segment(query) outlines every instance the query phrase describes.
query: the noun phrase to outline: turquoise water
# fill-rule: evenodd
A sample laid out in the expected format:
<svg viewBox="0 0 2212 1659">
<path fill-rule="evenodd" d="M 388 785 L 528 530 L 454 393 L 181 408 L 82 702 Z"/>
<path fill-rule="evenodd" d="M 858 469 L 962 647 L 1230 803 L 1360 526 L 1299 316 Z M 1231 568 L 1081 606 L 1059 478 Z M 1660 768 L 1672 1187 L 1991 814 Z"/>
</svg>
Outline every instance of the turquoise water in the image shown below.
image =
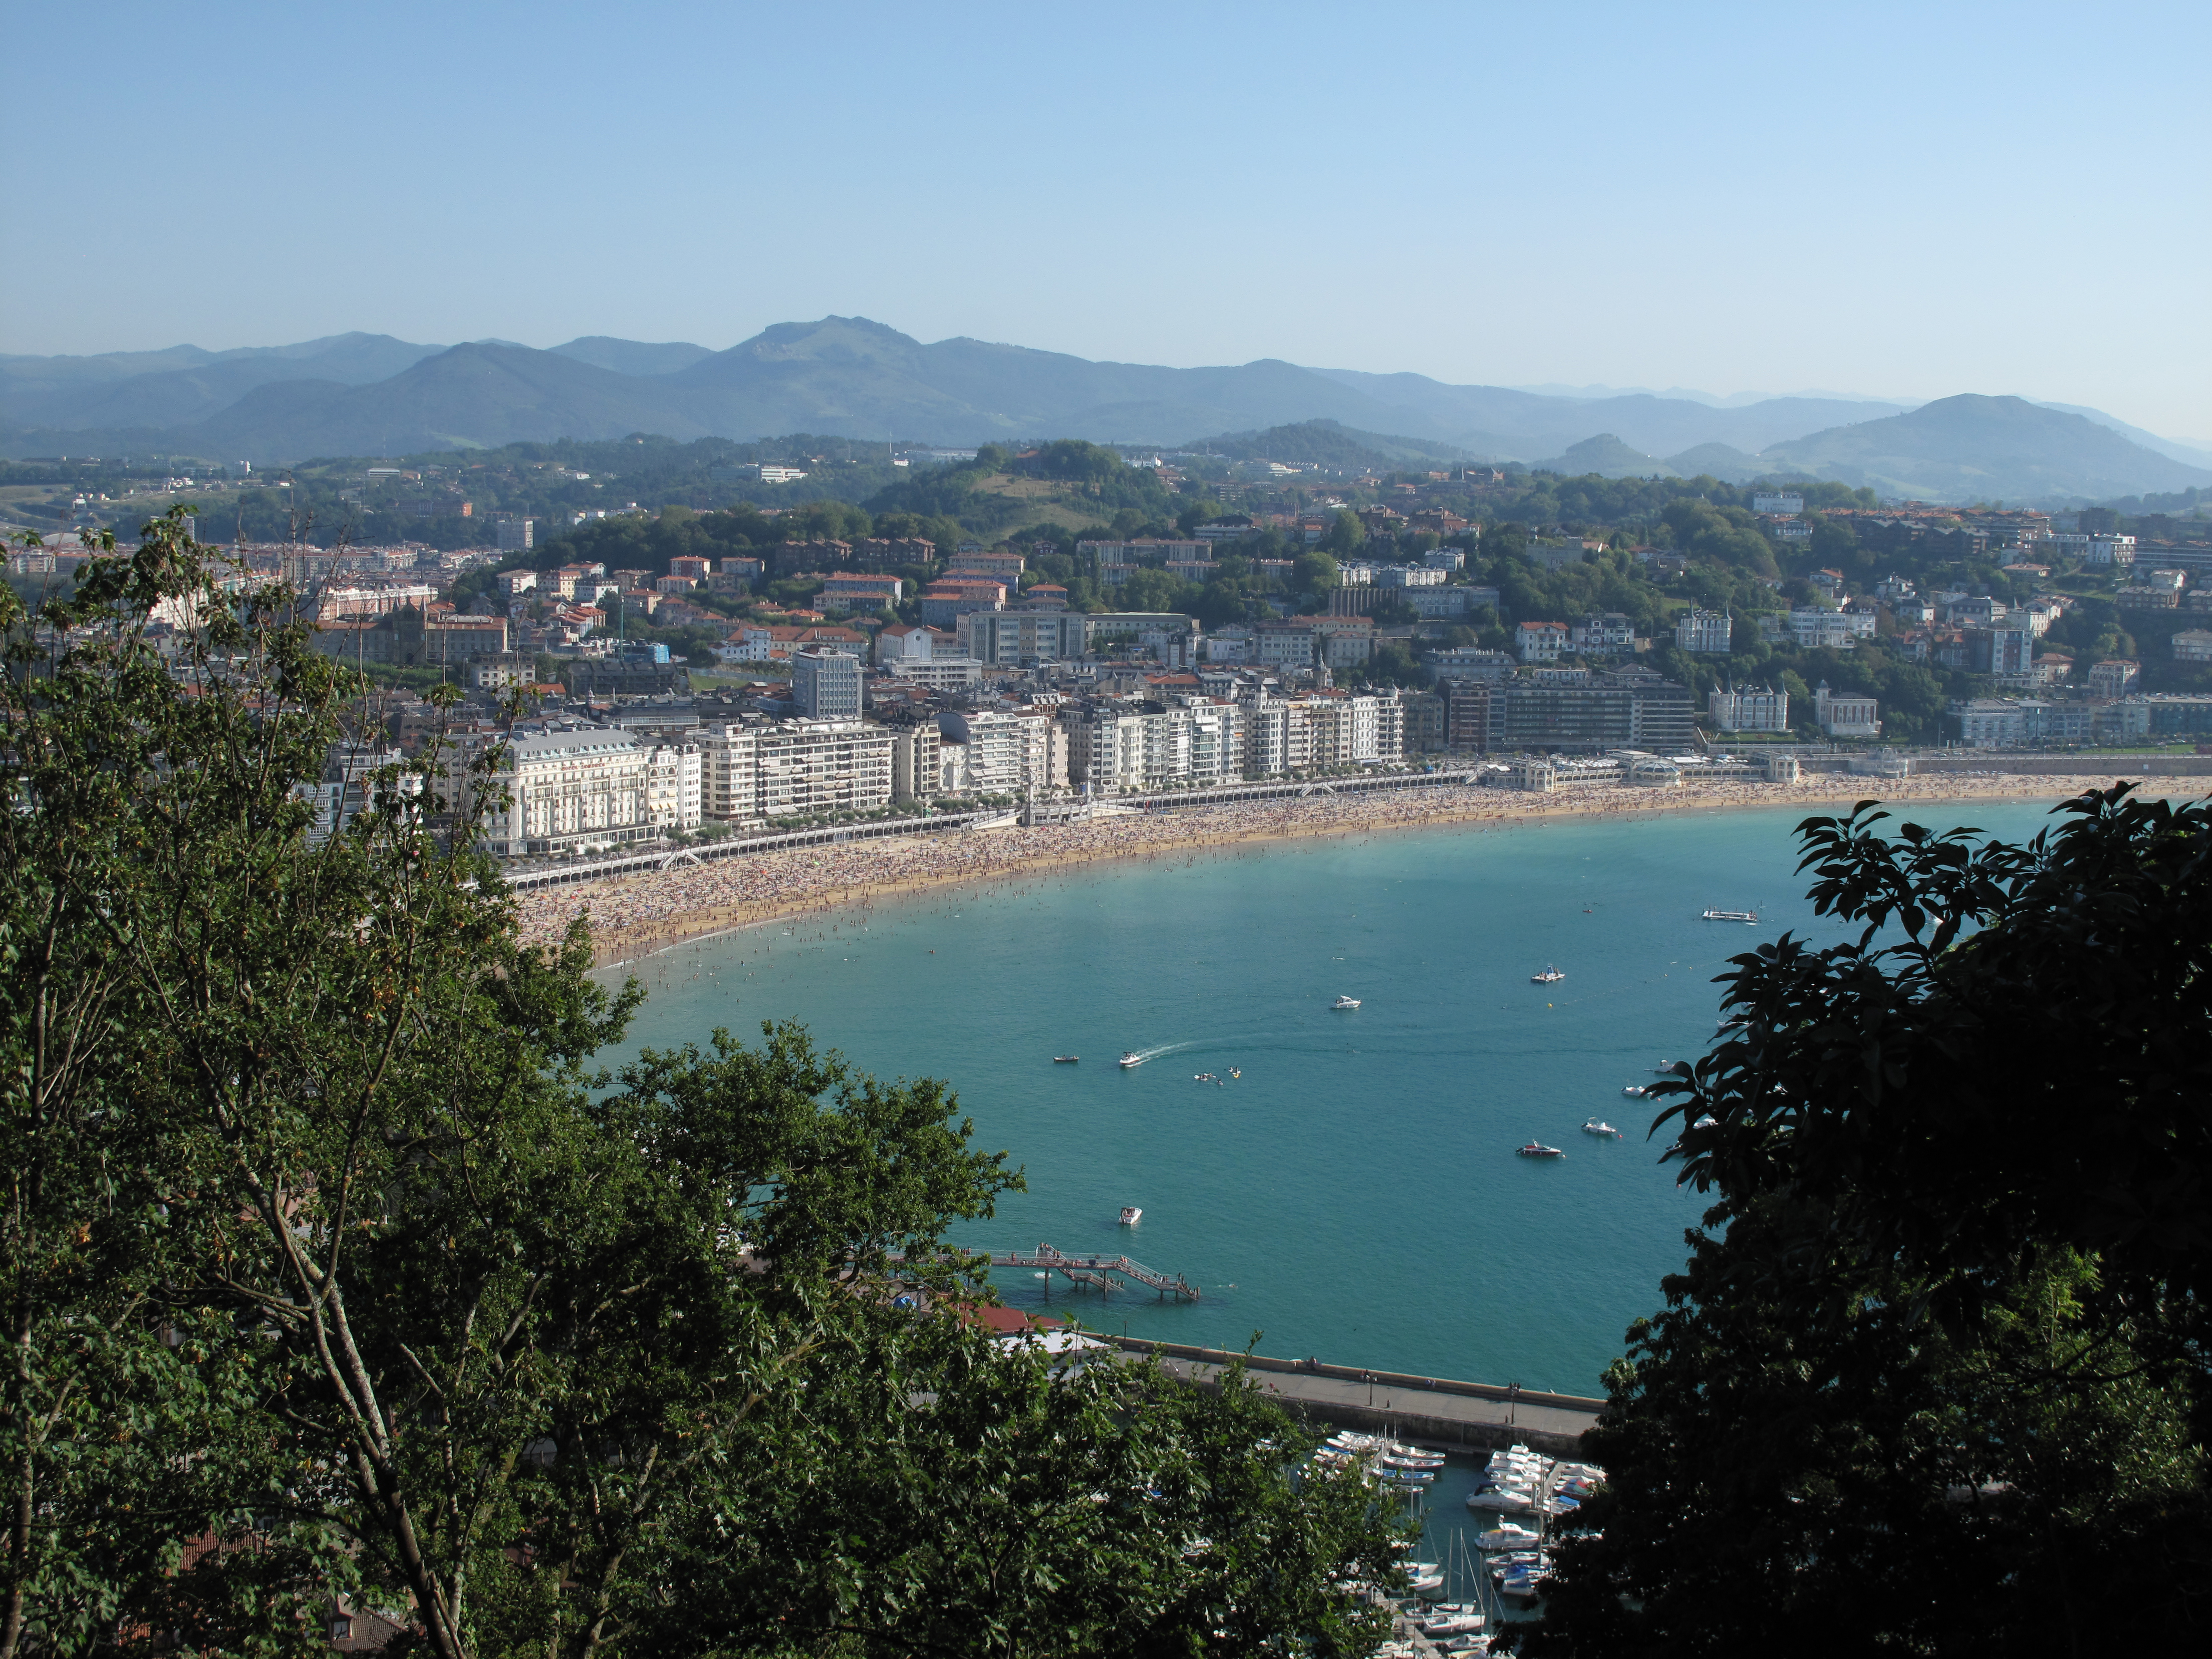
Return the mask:
<svg viewBox="0 0 2212 1659">
<path fill-rule="evenodd" d="M 1009 1150 L 1030 1187 L 955 1236 L 974 1248 L 1119 1252 L 1201 1285 L 1202 1300 L 1181 1305 L 1139 1291 L 1103 1297 L 1000 1269 L 1003 1298 L 1137 1334 L 1352 1364 L 1593 1394 L 1631 1319 L 1653 1309 L 1701 1206 L 1658 1163 L 1649 1106 L 1620 1092 L 1709 1042 L 1726 957 L 1790 928 L 1825 943 L 1840 931 L 1811 916 L 1786 810 L 1413 832 L 1041 877 L 995 888 L 946 890 L 829 924 L 772 925 L 654 957 L 631 1046 L 669 1047 L 723 1025 L 751 1040 L 763 1019 L 795 1018 L 869 1071 L 951 1079 L 983 1148 Z M 2047 822 L 2043 804 L 1919 808 L 1922 821 L 2023 838 Z M 1762 910 L 1759 927 L 1702 921 L 1707 906 Z M 1531 1136 L 1566 1151 L 1556 1162 L 1514 1156 Z M 1612 1142 L 1579 1133 L 1592 1115 L 1628 1132 Z M 1243 1078 L 1218 1087 L 1193 1078 L 1235 1067 Z M 1115 1066 L 1125 1048 L 1154 1056 L 1132 1072 Z M 1529 982 L 1549 963 L 1568 976 L 1552 987 Z M 1340 993 L 1363 1000 L 1358 1012 L 1330 1011 Z M 1144 1208 L 1139 1225 L 1115 1224 L 1128 1204 Z"/>
</svg>

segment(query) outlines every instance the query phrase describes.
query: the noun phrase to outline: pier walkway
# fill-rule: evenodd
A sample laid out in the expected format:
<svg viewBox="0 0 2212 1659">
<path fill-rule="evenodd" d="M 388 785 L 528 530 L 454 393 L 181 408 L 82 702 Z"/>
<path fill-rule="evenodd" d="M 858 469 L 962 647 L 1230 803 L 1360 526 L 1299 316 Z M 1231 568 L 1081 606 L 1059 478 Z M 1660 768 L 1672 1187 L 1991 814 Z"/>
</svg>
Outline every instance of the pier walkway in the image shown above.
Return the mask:
<svg viewBox="0 0 2212 1659">
<path fill-rule="evenodd" d="M 1245 1359 L 1250 1380 L 1301 1419 L 1457 1449 L 1494 1447 L 1519 1442 L 1553 1455 L 1577 1455 L 1583 1432 L 1597 1421 L 1605 1401 L 1522 1389 L 1254 1355 Z M 1212 1383 L 1241 1356 L 1228 1352 L 1092 1332 L 1108 1343 L 1133 1353 L 1158 1353 L 1170 1373 L 1203 1385 Z"/>
<path fill-rule="evenodd" d="M 1115 1287 L 1115 1277 L 1188 1301 L 1200 1299 L 1200 1290 L 1179 1274 L 1171 1275 L 1154 1271 L 1123 1255 L 1066 1255 L 1041 1243 L 1034 1253 L 994 1254 L 990 1257 L 991 1265 L 1060 1273 L 1076 1284 L 1109 1291 Z"/>
</svg>

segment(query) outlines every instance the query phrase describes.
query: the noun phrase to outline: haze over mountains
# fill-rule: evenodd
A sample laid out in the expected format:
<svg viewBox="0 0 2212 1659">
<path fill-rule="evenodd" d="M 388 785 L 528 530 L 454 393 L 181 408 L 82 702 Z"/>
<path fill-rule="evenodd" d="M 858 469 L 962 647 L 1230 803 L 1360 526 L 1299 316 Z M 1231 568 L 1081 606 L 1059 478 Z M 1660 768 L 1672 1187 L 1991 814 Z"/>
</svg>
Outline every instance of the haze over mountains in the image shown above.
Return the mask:
<svg viewBox="0 0 2212 1659">
<path fill-rule="evenodd" d="M 0 448 L 11 454 L 142 449 L 267 464 L 321 455 L 388 455 L 531 441 L 614 439 L 635 433 L 755 439 L 798 432 L 947 443 L 1061 436 L 1165 445 L 1319 420 L 1443 444 L 1473 459 L 1554 465 L 1572 471 L 1711 473 L 1734 480 L 1796 472 L 1928 499 L 2102 497 L 2212 485 L 2212 457 L 2091 411 L 2067 412 L 2012 398 L 1955 397 L 1919 408 L 1843 398 L 1779 397 L 1741 404 L 1642 392 L 1589 397 L 1441 382 L 1419 374 L 1308 368 L 1277 360 L 1189 369 L 1108 362 L 961 337 L 927 344 L 861 318 L 777 325 L 727 350 L 589 337 L 544 350 L 492 340 L 440 348 L 356 332 L 283 347 L 208 353 L 193 347 L 82 357 L 0 357 Z"/>
</svg>

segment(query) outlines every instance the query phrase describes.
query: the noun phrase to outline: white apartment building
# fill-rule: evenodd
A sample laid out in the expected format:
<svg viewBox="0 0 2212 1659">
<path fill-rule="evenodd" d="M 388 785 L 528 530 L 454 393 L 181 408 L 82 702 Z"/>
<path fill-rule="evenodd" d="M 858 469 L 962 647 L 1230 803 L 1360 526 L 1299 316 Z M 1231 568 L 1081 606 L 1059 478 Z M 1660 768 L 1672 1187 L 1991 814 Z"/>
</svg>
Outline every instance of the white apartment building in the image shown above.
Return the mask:
<svg viewBox="0 0 2212 1659">
<path fill-rule="evenodd" d="M 1516 624 L 1516 639 L 1517 653 L 1522 663 L 1555 663 L 1568 647 L 1570 631 L 1565 624 L 1551 622 L 1524 622 Z"/>
<path fill-rule="evenodd" d="M 836 720 L 858 720 L 862 712 L 862 669 L 858 656 L 833 650 L 794 651 L 791 658 L 793 697 L 802 718 Z"/>
<path fill-rule="evenodd" d="M 477 797 L 465 763 L 496 738 L 483 734 L 465 744 L 449 774 L 448 787 L 464 813 L 485 808 L 478 833 L 489 850 L 504 856 L 605 849 L 658 836 L 648 803 L 648 750 L 637 736 L 622 728 L 550 721 L 540 726 L 518 727 L 507 739 L 506 767 L 489 780 L 486 796 Z M 502 791 L 508 802 L 503 810 L 495 805 Z"/>
<path fill-rule="evenodd" d="M 1676 628 L 1677 647 L 1693 653 L 1725 654 L 1731 651 L 1732 618 L 1728 613 L 1692 609 L 1679 618 Z"/>
<path fill-rule="evenodd" d="M 1794 609 L 1788 614 L 1787 627 L 1792 640 L 1802 648 L 1852 649 L 1860 637 L 1872 636 L 1877 619 L 1872 616 L 1814 606 Z"/>
<path fill-rule="evenodd" d="M 1082 656 L 1087 646 L 1087 618 L 1079 612 L 1016 611 L 970 612 L 960 620 L 968 656 L 985 664 L 1017 665 L 1024 662 L 1071 659 Z"/>
<path fill-rule="evenodd" d="M 2087 680 L 2092 697 L 2114 699 L 2125 696 L 2139 681 L 2142 672 L 2140 661 L 2126 659 L 2109 659 L 2096 663 L 2088 670 Z"/>
<path fill-rule="evenodd" d="M 1881 731 L 1877 700 L 1872 696 L 1832 692 L 1824 681 L 1814 691 L 1814 717 L 1821 730 L 1832 738 L 1878 737 Z"/>
<path fill-rule="evenodd" d="M 1714 690 L 1709 696 L 1709 714 L 1718 732 L 1785 732 L 1790 730 L 1788 694 L 1784 691 L 1762 689 L 1744 690 Z"/>
<path fill-rule="evenodd" d="M 1753 495 L 1753 511 L 1759 514 L 1796 515 L 1805 511 L 1802 494 L 1796 492 L 1759 492 Z"/>
<path fill-rule="evenodd" d="M 891 799 L 893 733 L 859 721 L 801 719 L 761 726 L 726 726 L 709 728 L 703 737 L 705 811 L 711 817 L 736 821 L 842 811 L 870 811 L 889 805 Z"/>
<path fill-rule="evenodd" d="M 1633 623 L 1624 613 L 1590 613 L 1577 621 L 1570 627 L 1569 640 L 1573 648 L 1584 653 L 1618 653 L 1632 649 L 1634 642 Z"/>
<path fill-rule="evenodd" d="M 912 726 L 893 728 L 892 774 L 893 800 L 901 803 L 931 799 L 941 786 L 941 736 L 934 721 L 927 721 Z"/>
<path fill-rule="evenodd" d="M 653 744 L 647 757 L 647 799 L 649 821 L 658 832 L 688 832 L 699 827 L 704 817 L 704 757 L 697 742 L 687 739 L 663 739 Z"/>
<path fill-rule="evenodd" d="M 1069 733 L 1048 714 L 981 710 L 964 717 L 969 735 L 968 743 L 940 742 L 936 793 L 957 794 L 1024 794 L 1033 788 L 1040 792 L 1066 787 L 1068 781 Z"/>
<path fill-rule="evenodd" d="M 938 657 L 927 659 L 900 659 L 892 661 L 887 672 L 895 679 L 914 683 L 937 690 L 957 690 L 975 684 L 981 678 L 983 665 L 973 657 Z"/>
<path fill-rule="evenodd" d="M 1384 565 L 1375 571 L 1376 584 L 1383 587 L 1401 589 L 1443 586 L 1448 573 L 1441 567 L 1397 565 Z"/>
</svg>

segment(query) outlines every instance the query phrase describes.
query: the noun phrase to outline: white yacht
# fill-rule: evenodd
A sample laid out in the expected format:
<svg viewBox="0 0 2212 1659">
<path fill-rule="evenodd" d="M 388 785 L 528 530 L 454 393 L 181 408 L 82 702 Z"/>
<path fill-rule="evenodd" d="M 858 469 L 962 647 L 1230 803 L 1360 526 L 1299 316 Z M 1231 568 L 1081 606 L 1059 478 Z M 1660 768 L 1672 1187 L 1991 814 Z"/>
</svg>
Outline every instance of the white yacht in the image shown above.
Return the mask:
<svg viewBox="0 0 2212 1659">
<path fill-rule="evenodd" d="M 1339 995 L 1331 1006 L 1334 1010 L 1355 1010 L 1362 1006 L 1360 1000 L 1346 995 Z"/>
<path fill-rule="evenodd" d="M 1123 1053 L 1118 1063 L 1120 1066 L 1125 1069 L 1134 1068 L 1143 1063 L 1143 1055 L 1134 1051 Z"/>
<path fill-rule="evenodd" d="M 1544 970 L 1531 975 L 1531 983 L 1549 984 L 1563 981 L 1566 975 L 1554 965 L 1548 963 Z"/>
<path fill-rule="evenodd" d="M 1140 1221 L 1143 1212 L 1140 1206 L 1129 1206 L 1121 1208 L 1117 1224 L 1127 1226 L 1137 1224 Z"/>
<path fill-rule="evenodd" d="M 1602 1138 L 1622 1138 L 1623 1132 L 1604 1121 L 1594 1118 L 1587 1121 L 1582 1128 L 1584 1133 Z"/>
</svg>

